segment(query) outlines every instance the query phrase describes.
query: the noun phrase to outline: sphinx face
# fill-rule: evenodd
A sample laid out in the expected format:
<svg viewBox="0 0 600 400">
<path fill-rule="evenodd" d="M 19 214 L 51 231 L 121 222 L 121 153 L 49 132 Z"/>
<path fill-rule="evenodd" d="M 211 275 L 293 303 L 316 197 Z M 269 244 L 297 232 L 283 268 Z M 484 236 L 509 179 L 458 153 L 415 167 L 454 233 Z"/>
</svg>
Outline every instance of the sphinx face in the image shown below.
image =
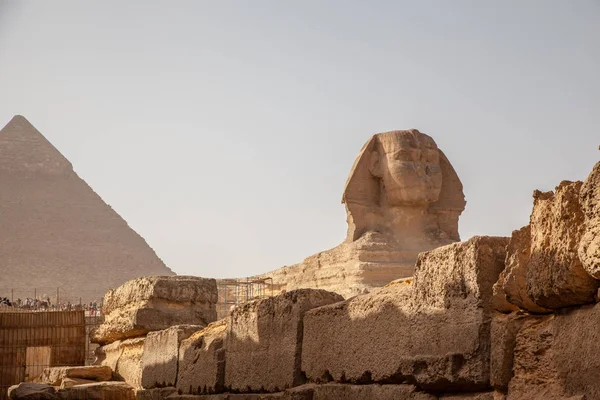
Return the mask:
<svg viewBox="0 0 600 400">
<path fill-rule="evenodd" d="M 383 183 L 382 188 L 387 199 L 388 206 L 423 206 L 438 200 L 442 184 L 442 174 L 439 162 L 439 150 L 432 138 L 415 130 L 408 131 L 396 131 L 379 134 L 377 150 L 372 153 L 372 173 L 380 177 Z"/>
</svg>

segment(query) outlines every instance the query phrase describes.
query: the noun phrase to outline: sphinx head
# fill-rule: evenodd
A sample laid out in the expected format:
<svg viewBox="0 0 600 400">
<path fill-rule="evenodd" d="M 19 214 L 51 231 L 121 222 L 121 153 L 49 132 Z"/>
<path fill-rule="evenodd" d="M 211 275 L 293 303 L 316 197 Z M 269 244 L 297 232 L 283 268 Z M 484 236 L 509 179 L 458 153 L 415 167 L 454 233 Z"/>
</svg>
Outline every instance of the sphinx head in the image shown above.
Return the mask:
<svg viewBox="0 0 600 400">
<path fill-rule="evenodd" d="M 367 231 L 382 231 L 384 224 L 389 231 L 390 210 L 395 211 L 397 216 L 408 215 L 417 215 L 414 210 L 421 210 L 422 214 L 428 216 L 424 219 L 424 230 L 438 230 L 441 234 L 458 241 L 458 217 L 466 205 L 460 180 L 448 160 L 431 137 L 416 130 L 394 131 L 376 134 L 365 144 L 354 164 L 346 185 L 342 202 L 346 204 L 349 228 L 349 240 L 355 240 Z"/>
<path fill-rule="evenodd" d="M 425 206 L 438 200 L 442 185 L 439 150 L 432 138 L 415 130 L 393 131 L 375 135 L 374 149 L 367 156 L 369 160 L 369 171 L 372 175 L 380 180 L 380 202 L 384 202 L 391 206 Z"/>
</svg>

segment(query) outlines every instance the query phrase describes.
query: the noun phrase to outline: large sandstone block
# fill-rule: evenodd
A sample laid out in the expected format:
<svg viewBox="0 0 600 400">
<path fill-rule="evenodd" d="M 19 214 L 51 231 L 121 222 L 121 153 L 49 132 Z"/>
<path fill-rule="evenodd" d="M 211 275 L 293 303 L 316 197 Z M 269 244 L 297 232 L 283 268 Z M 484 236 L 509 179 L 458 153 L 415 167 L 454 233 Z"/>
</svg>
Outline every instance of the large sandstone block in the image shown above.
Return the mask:
<svg viewBox="0 0 600 400">
<path fill-rule="evenodd" d="M 600 360 L 597 356 L 598 346 L 600 342 L 600 305 L 588 306 L 561 310 L 550 316 L 528 318 L 517 335 L 514 356 L 514 376 L 509 383 L 508 400 L 600 399 Z"/>
<path fill-rule="evenodd" d="M 227 325 L 226 320 L 221 320 L 211 324 L 201 331 L 195 333 L 188 338 L 182 341 L 179 350 L 179 358 L 177 382 L 176 388 L 183 394 L 195 394 L 218 393 L 224 389 L 225 381 L 225 353 L 224 344 L 226 336 Z"/>
<path fill-rule="evenodd" d="M 361 383 L 379 382 L 392 383 L 414 382 L 420 387 L 434 391 L 489 388 L 490 334 L 492 286 L 504 268 L 505 250 L 507 238 L 476 237 L 468 241 L 447 246 L 422 254 L 417 262 L 414 281 L 406 280 L 391 284 L 375 293 L 356 297 L 343 302 L 315 309 L 306 313 L 304 320 L 302 368 L 309 380 Z"/>
<path fill-rule="evenodd" d="M 117 377 L 122 379 L 134 388 L 141 388 L 142 376 L 142 359 L 144 347 L 145 337 L 113 342 L 108 345 L 98 347 L 95 353 L 97 358 L 95 364 L 110 367 Z"/>
<path fill-rule="evenodd" d="M 135 279 L 127 282 L 118 288 L 107 292 L 104 299 L 103 310 L 105 321 L 93 332 L 92 337 L 93 343 L 106 344 L 119 340 L 142 336 L 151 331 L 163 330 L 171 326 L 185 324 L 206 326 L 207 324 L 216 320 L 217 289 L 215 280 L 188 276 L 149 276 Z"/>
<path fill-rule="evenodd" d="M 107 366 L 76 366 L 72 367 L 59 367 L 45 368 L 40 378 L 40 383 L 46 383 L 55 386 L 60 386 L 63 380 L 67 378 L 78 379 L 83 379 L 97 381 L 109 381 L 112 377 L 112 370 Z"/>
<path fill-rule="evenodd" d="M 599 284 L 585 269 L 578 255 L 581 240 L 585 231 L 584 214 L 580 200 L 581 182 L 562 181 L 554 192 L 543 193 L 538 191 L 534 192 L 534 204 L 529 226 L 514 232 L 508 249 L 507 268 L 503 275 L 502 286 L 509 302 L 533 313 L 543 313 L 555 309 L 594 302 Z"/>
<path fill-rule="evenodd" d="M 134 388 L 124 382 L 108 381 L 110 382 L 100 382 L 76 386 L 63 390 L 59 391 L 60 399 L 65 400 L 136 400 L 135 392 Z"/>
<path fill-rule="evenodd" d="M 156 387 L 175 386 L 178 370 L 179 348 L 182 340 L 186 339 L 195 332 L 200 330 L 204 327 L 196 325 L 177 325 L 167 329 L 148 333 L 145 340 L 141 362 L 142 368 L 142 376 L 141 381 L 142 387 L 150 389 Z"/>
<path fill-rule="evenodd" d="M 225 385 L 233 391 L 256 392 L 262 391 L 275 392 L 304 383 L 304 378 L 300 370 L 300 364 L 302 349 L 303 319 L 305 312 L 311 309 L 344 300 L 340 295 L 322 290 L 312 289 L 300 289 L 274 297 L 243 304 L 232 311 L 228 320 L 226 343 Z"/>
<path fill-rule="evenodd" d="M 600 280 L 600 162 L 594 166 L 592 171 L 581 187 L 580 198 L 585 217 L 585 232 L 582 237 L 579 245 L 578 254 L 586 271 L 596 278 Z"/>
<path fill-rule="evenodd" d="M 530 219 L 531 231 L 531 255 L 527 269 L 527 292 L 539 306 L 554 309 L 562 307 L 589 303 L 594 302 L 599 283 L 585 271 L 577 254 L 579 243 L 584 232 L 584 216 L 579 197 L 582 182 L 563 181 L 556 188 L 554 193 L 550 192 L 544 193 L 536 192 L 533 211 Z"/>
</svg>

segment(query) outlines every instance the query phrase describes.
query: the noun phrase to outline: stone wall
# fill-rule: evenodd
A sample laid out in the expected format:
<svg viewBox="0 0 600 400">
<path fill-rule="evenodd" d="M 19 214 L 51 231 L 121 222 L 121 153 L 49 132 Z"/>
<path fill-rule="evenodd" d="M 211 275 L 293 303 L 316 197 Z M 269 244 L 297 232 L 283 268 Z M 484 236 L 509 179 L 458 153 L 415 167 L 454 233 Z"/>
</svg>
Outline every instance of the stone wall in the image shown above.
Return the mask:
<svg viewBox="0 0 600 400">
<path fill-rule="evenodd" d="M 92 334 L 92 341 L 102 345 L 96 349 L 96 364 L 110 367 L 118 377 L 124 380 L 133 388 L 169 386 L 176 385 L 178 370 L 179 349 L 182 341 L 216 320 L 217 289 L 215 280 L 196 277 L 178 276 L 152 276 L 131 280 L 117 288 L 106 293 L 103 304 L 104 322 Z"/>
<path fill-rule="evenodd" d="M 515 232 L 511 238 L 477 237 L 422 253 L 416 263 L 414 277 L 394 281 L 380 289 L 345 300 L 333 293 L 308 289 L 288 292 L 270 299 L 254 301 L 237 307 L 223 320 L 181 341 L 179 353 L 179 373 L 171 399 L 338 399 L 361 398 L 380 399 L 579 400 L 600 398 L 600 368 L 594 352 L 600 339 L 596 328 L 600 314 L 596 297 L 589 294 L 596 290 L 594 249 L 597 218 L 593 212 L 583 211 L 599 197 L 596 180 L 600 180 L 600 162 L 586 182 L 562 182 L 553 193 L 534 193 L 534 205 L 530 226 Z M 162 388 L 146 388 L 145 396 L 157 395 Z"/>
<path fill-rule="evenodd" d="M 534 205 L 529 226 L 514 232 L 511 238 L 477 237 L 420 254 L 412 278 L 400 279 L 370 293 L 344 300 L 339 294 L 317 289 L 301 289 L 236 306 L 224 320 L 196 327 L 159 327 L 172 322 L 165 309 L 178 310 L 179 299 L 175 284 L 168 290 L 158 290 L 154 280 L 142 280 L 107 295 L 107 326 L 98 337 L 112 340 L 114 331 L 126 339 L 101 346 L 106 355 L 104 362 L 126 380 L 126 385 L 88 384 L 89 390 L 136 390 L 137 399 L 278 399 L 301 400 L 327 399 L 512 400 L 586 400 L 600 398 L 600 366 L 595 353 L 599 343 L 600 305 L 597 297 L 589 294 L 596 289 L 595 249 L 598 218 L 595 209 L 600 193 L 600 162 L 585 182 L 562 182 L 553 193 L 534 192 Z M 129 309 L 158 308 L 157 320 L 135 319 Z M 199 293 L 208 293 L 208 310 L 213 308 L 214 280 L 199 280 Z M 55 393 L 53 387 L 38 387 L 53 395 L 72 398 L 87 385 L 76 385 L 66 394 Z M 26 386 L 13 388 L 11 393 L 25 390 Z M 113 313 L 120 318 L 108 318 Z"/>
</svg>

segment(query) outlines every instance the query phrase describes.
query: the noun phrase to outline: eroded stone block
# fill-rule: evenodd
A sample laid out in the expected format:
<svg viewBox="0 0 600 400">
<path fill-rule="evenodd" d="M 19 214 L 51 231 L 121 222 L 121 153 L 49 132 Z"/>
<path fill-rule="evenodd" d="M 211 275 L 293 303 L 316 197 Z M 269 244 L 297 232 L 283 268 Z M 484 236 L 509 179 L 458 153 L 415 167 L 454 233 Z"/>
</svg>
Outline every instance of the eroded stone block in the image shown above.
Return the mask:
<svg viewBox="0 0 600 400">
<path fill-rule="evenodd" d="M 314 309 L 306 313 L 304 321 L 302 368 L 309 380 L 360 383 L 378 382 L 385 383 L 401 383 L 408 380 L 433 391 L 456 390 L 467 387 L 471 390 L 489 388 L 490 334 L 492 288 L 504 266 L 506 238 L 476 237 L 466 242 L 454 244 L 421 254 L 416 266 L 414 281 L 407 280 L 391 284 L 375 293 L 361 296 L 339 303 Z"/>
<path fill-rule="evenodd" d="M 589 275 L 582 265 L 577 253 L 578 246 L 584 231 L 584 216 L 579 197 L 582 182 L 563 181 L 556 187 L 555 192 L 542 193 L 537 191 L 534 195 L 534 206 L 530 220 L 531 232 L 531 253 L 527 269 L 527 292 L 538 306 L 552 309 L 595 302 L 599 282 Z"/>
<path fill-rule="evenodd" d="M 188 276 L 149 276 L 135 279 L 127 282 L 118 288 L 107 292 L 104 299 L 103 311 L 105 315 L 105 321 L 92 333 L 92 341 L 101 344 L 106 344 L 119 340 L 146 335 L 148 332 L 166 329 L 172 326 L 185 324 L 205 326 L 209 323 L 216 320 L 217 289 L 215 280 Z"/>
<path fill-rule="evenodd" d="M 186 339 L 195 332 L 200 330 L 204 327 L 196 325 L 177 325 L 167 329 L 148 333 L 145 340 L 141 362 L 142 372 L 141 385 L 145 388 L 149 388 L 171 386 L 175 386 L 178 371 L 179 347 L 182 340 Z"/>
<path fill-rule="evenodd" d="M 225 383 L 225 364 L 226 358 L 224 346 L 227 325 L 226 320 L 221 320 L 211 324 L 201 331 L 192 334 L 189 338 L 182 341 L 179 350 L 179 362 L 177 382 L 177 389 L 184 394 L 199 394 L 216 393 L 223 391 Z"/>
<path fill-rule="evenodd" d="M 588 306 L 561 310 L 550 316 L 540 317 L 534 319 L 528 318 L 517 335 L 514 356 L 514 376 L 509 383 L 508 400 L 549 400 L 586 398 L 591 399 L 600 398 L 600 359 L 596 356 L 600 335 L 598 328 L 600 321 L 600 305 Z"/>
<path fill-rule="evenodd" d="M 304 377 L 300 370 L 300 363 L 302 347 L 303 319 L 305 312 L 311 309 L 343 300 L 340 295 L 322 290 L 314 289 L 300 289 L 274 297 L 250 302 L 235 308 L 228 317 L 226 344 L 225 385 L 233 391 L 254 392 L 264 391 L 277 392 L 304 383 Z"/>
<path fill-rule="evenodd" d="M 72 367 L 53 367 L 45 369 L 40 377 L 40 382 L 49 384 L 55 386 L 60 386 L 62 382 L 65 378 L 82 379 L 97 381 L 109 381 L 112 377 L 112 370 L 107 366 L 76 366 Z"/>
<path fill-rule="evenodd" d="M 490 383 L 493 388 L 505 392 L 508 390 L 508 385 L 513 375 L 514 352 L 516 344 L 516 337 L 527 317 L 521 313 L 514 313 L 509 315 L 499 314 L 495 314 L 492 319 L 491 338 L 491 369 Z"/>
<path fill-rule="evenodd" d="M 59 398 L 54 387 L 48 384 L 34 383 L 23 383 L 9 387 L 7 391 L 8 398 L 12 400 L 58 400 Z"/>
<path fill-rule="evenodd" d="M 59 390 L 60 400 L 79 400 L 83 399 L 88 400 L 136 400 L 134 388 L 124 382 L 108 381 L 75 386 L 68 389 L 63 390 Z"/>
<path fill-rule="evenodd" d="M 122 379 L 134 388 L 141 388 L 142 372 L 142 359 L 144 344 L 146 337 L 138 338 L 121 341 L 117 341 L 108 345 L 101 346 L 96 349 L 96 365 L 106 366 L 110 367 L 114 372 L 117 377 Z"/>
</svg>

